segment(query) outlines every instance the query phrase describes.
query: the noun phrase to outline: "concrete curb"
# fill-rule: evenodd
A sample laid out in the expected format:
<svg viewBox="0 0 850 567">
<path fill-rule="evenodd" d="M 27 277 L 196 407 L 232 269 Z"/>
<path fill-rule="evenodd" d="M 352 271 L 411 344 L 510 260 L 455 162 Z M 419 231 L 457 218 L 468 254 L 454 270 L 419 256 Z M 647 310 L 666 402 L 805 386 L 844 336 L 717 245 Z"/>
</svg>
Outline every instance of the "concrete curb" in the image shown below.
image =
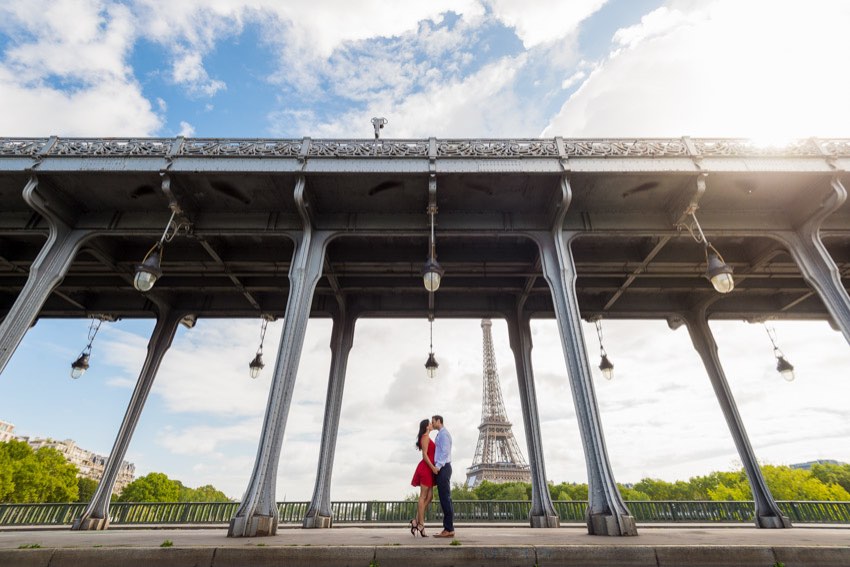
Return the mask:
<svg viewBox="0 0 850 567">
<path fill-rule="evenodd" d="M 418 546 L 384 546 L 375 548 L 375 561 L 380 567 L 395 566 L 416 567 L 440 567 L 444 566 L 497 567 L 534 566 L 536 561 L 534 546 L 455 546 L 441 545 L 428 547 Z"/>
<path fill-rule="evenodd" d="M 542 567 L 548 567 L 554 565 L 569 567 L 608 567 L 657 566 L 656 554 L 654 546 L 631 545 L 627 546 L 603 546 L 595 545 L 551 546 L 535 546 L 536 556 L 536 563 Z"/>
<path fill-rule="evenodd" d="M 581 545 L 547 546 L 516 545 L 510 546 L 371 546 L 279 546 L 140 548 L 116 547 L 0 550 L 0 566 L 5 567 L 151 567 L 269 567 L 283 565 L 290 567 L 440 567 L 470 566 L 493 567 L 680 567 L 772 567 L 779 561 L 790 567 L 847 567 L 850 563 L 850 546 L 842 547 L 789 546 L 785 547 L 755 546 L 705 546 Z"/>
</svg>

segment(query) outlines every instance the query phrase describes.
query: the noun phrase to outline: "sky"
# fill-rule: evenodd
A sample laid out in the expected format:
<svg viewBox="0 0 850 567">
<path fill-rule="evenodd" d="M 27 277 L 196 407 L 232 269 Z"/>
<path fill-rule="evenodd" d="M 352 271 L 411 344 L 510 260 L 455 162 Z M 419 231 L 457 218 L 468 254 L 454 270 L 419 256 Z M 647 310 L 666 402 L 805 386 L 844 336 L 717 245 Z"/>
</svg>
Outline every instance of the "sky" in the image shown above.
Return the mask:
<svg viewBox="0 0 850 567">
<path fill-rule="evenodd" d="M 386 116 L 385 138 L 468 137 L 749 137 L 769 144 L 807 136 L 850 137 L 850 76 L 845 72 L 850 4 L 844 1 L 468 0 L 418 2 L 395 0 L 284 2 L 268 0 L 10 0 L 0 3 L 0 127 L 0 136 L 314 137 L 372 137 L 371 117 Z M 332 485 L 333 500 L 402 499 L 413 491 L 409 484 L 419 456 L 413 445 L 419 419 L 441 412 L 454 438 L 455 480 L 461 481 L 474 453 L 482 392 L 481 329 L 477 320 L 435 321 L 434 345 L 440 365 L 438 377 L 429 382 L 423 369 L 428 343 L 427 321 L 366 320 L 358 322 L 348 369 Z M 235 499 L 245 491 L 256 452 L 272 369 L 251 381 L 247 368 L 259 341 L 260 321 L 199 321 L 194 330 L 181 329 L 163 363 L 127 455 L 139 474 L 160 471 L 191 486 L 213 484 Z M 648 476 L 672 480 L 740 467 L 734 445 L 700 360 L 683 328 L 672 332 L 663 321 L 604 321 L 605 347 L 615 367 L 615 379 L 606 382 L 596 369 L 599 353 L 594 327 L 584 326 L 609 454 L 617 480 L 631 483 Z M 850 462 L 850 388 L 846 380 L 850 347 L 826 322 L 776 322 L 779 344 L 796 369 L 797 380 L 787 383 L 776 372 L 771 343 L 761 324 L 715 321 L 714 329 L 729 382 L 757 456 L 763 463 L 784 464 L 827 458 Z M 0 419 L 16 424 L 18 434 L 70 439 L 103 455 L 110 450 L 143 359 L 152 321 L 105 323 L 94 344 L 90 370 L 79 380 L 69 379 L 70 364 L 86 344 L 87 320 L 41 321 L 29 331 L 0 380 Z M 330 357 L 330 321 L 309 322 L 283 448 L 276 493 L 279 500 L 309 500 L 315 478 Z M 533 355 L 547 474 L 550 481 L 585 482 L 586 472 L 560 341 L 554 321 L 535 321 Z M 504 321 L 494 321 L 493 333 L 507 411 L 520 447 L 526 452 L 515 372 Z M 268 326 L 265 360 L 275 360 L 281 322 Z"/>
</svg>

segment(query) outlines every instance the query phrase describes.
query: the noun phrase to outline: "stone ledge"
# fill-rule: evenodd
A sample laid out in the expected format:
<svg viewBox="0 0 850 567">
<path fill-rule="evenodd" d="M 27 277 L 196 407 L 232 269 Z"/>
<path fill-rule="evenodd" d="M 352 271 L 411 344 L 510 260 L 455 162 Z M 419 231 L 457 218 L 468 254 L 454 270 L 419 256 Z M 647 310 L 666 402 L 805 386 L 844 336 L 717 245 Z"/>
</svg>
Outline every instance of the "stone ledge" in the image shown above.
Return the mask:
<svg viewBox="0 0 850 567">
<path fill-rule="evenodd" d="M 501 546 L 432 544 L 428 545 L 385 546 L 273 546 L 142 548 L 114 547 L 37 549 L 0 549 L 0 566 L 29 567 L 149 567 L 153 565 L 164 567 L 267 567 L 283 565 L 290 567 L 388 567 L 451 567 L 456 566 L 509 567 L 544 567 L 680 567 L 684 565 L 711 567 L 771 567 L 778 561 L 790 567 L 803 564 L 809 567 L 847 567 L 850 563 L 850 546 L 738 546 L 696 545 L 692 546 L 636 545 L 521 545 Z"/>
<path fill-rule="evenodd" d="M 451 546 L 446 542 L 441 545 L 424 547 L 420 545 L 410 546 L 383 546 L 375 548 L 375 561 L 381 567 L 401 566 L 408 567 L 447 567 L 451 566 L 476 567 L 495 567 L 532 566 L 537 563 L 534 546 L 471 546 L 467 545 Z"/>
</svg>

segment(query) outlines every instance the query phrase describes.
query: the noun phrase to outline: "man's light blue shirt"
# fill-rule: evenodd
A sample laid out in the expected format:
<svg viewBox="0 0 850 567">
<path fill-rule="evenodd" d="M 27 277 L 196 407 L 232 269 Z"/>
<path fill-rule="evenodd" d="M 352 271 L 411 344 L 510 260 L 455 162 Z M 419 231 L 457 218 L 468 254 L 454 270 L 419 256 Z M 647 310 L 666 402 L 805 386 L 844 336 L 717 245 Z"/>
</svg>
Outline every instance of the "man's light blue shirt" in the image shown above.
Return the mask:
<svg viewBox="0 0 850 567">
<path fill-rule="evenodd" d="M 444 426 L 438 433 L 435 440 L 435 467 L 441 468 L 446 464 L 451 462 L 452 437 L 446 428 Z"/>
</svg>

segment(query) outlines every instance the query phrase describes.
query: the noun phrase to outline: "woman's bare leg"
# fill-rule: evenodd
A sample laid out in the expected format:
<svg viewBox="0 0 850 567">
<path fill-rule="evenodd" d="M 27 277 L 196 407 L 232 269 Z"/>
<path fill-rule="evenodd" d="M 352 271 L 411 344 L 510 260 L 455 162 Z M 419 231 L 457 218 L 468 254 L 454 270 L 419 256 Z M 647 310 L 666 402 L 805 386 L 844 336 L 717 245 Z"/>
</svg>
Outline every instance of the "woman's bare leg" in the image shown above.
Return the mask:
<svg viewBox="0 0 850 567">
<path fill-rule="evenodd" d="M 420 486 L 420 495 L 418 503 L 417 517 L 417 521 L 418 525 L 424 525 L 425 519 L 425 509 L 430 501 L 429 497 L 430 487 Z"/>
<path fill-rule="evenodd" d="M 425 513 L 428 509 L 433 499 L 433 487 L 427 487 L 427 491 L 426 502 L 424 507 L 423 518 L 423 525 L 424 523 Z"/>
</svg>

